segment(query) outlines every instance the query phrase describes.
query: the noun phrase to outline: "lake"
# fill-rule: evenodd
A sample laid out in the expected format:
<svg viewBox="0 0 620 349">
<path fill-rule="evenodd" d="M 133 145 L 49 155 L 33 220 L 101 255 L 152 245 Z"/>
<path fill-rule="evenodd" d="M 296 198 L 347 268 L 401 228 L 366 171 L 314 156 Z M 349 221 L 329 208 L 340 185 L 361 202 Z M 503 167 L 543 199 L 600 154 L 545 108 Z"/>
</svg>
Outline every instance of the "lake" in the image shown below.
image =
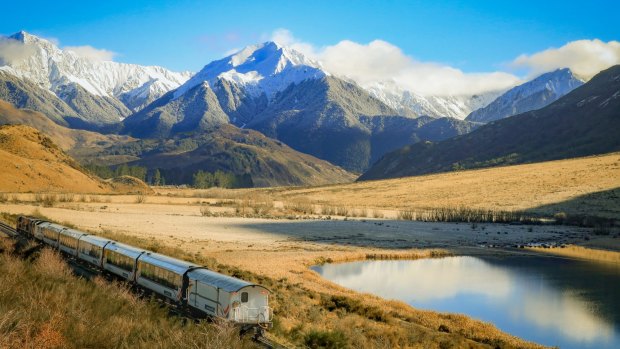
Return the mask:
<svg viewBox="0 0 620 349">
<path fill-rule="evenodd" d="M 416 308 L 463 314 L 492 323 L 502 330 L 525 339 L 546 345 L 564 348 L 620 348 L 620 266 L 598 264 L 561 258 L 530 256 L 482 257 L 459 256 L 408 261 L 364 261 L 311 267 L 325 278 L 340 285 L 357 291 L 375 294 L 384 298 L 402 300 Z"/>
</svg>

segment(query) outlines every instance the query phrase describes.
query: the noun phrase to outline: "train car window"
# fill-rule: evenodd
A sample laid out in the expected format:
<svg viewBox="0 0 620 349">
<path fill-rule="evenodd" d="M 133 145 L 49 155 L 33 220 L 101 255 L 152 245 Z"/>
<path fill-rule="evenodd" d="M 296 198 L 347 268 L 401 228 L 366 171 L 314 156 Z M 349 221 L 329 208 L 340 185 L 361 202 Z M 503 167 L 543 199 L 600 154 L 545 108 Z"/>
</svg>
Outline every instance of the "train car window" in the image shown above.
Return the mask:
<svg viewBox="0 0 620 349">
<path fill-rule="evenodd" d="M 130 272 L 133 270 L 133 260 L 129 257 L 120 254 L 114 251 L 106 250 L 105 254 L 106 262 L 107 263 L 124 270 Z M 101 250 L 97 249 L 97 255 L 98 253 L 97 259 L 100 255 L 100 251 Z M 142 269 L 142 274 L 145 271 Z M 141 264 L 142 267 L 145 264 Z"/>
<path fill-rule="evenodd" d="M 176 274 L 172 272 L 167 270 L 147 263 L 143 263 L 141 268 L 141 276 L 151 281 L 159 284 L 166 287 L 175 289 L 180 286 L 180 282 L 175 282 L 177 281 Z M 180 280 L 180 277 L 177 278 Z"/>
<path fill-rule="evenodd" d="M 241 295 L 241 302 L 243 303 L 247 303 L 248 301 L 248 292 L 242 292 Z"/>
</svg>

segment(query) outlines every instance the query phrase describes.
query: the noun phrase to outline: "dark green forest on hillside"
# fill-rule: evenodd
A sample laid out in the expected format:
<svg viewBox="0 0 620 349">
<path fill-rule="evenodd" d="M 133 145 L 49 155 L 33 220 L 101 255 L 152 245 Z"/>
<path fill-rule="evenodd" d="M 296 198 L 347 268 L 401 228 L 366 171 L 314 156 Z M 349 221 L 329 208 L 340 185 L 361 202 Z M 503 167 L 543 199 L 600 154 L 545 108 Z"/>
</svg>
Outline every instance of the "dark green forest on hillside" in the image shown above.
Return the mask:
<svg viewBox="0 0 620 349">
<path fill-rule="evenodd" d="M 236 175 L 232 173 L 218 170 L 214 172 L 200 170 L 193 172 L 181 169 L 151 169 L 141 166 L 132 166 L 124 164 L 115 167 L 90 164 L 88 164 L 83 167 L 90 172 L 104 179 L 128 175 L 139 179 L 151 185 L 186 185 L 202 189 L 214 187 L 225 188 L 249 188 L 254 186 L 251 175 L 250 174 Z"/>
</svg>

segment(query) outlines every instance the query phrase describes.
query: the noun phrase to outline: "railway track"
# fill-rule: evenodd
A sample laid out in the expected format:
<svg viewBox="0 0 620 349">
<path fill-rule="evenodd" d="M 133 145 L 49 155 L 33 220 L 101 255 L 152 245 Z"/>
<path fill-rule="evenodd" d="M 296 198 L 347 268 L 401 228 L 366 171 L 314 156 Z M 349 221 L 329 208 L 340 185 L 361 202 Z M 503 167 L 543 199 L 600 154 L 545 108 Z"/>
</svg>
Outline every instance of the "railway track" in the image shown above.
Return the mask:
<svg viewBox="0 0 620 349">
<path fill-rule="evenodd" d="M 283 346 L 264 337 L 258 337 L 260 338 L 255 338 L 255 341 L 260 344 L 266 347 L 266 348 L 277 349 L 288 349 L 288 347 Z"/>
<path fill-rule="evenodd" d="M 79 262 L 72 258 L 64 258 L 72 269 L 74 274 L 78 276 L 83 277 L 89 280 L 98 275 L 103 275 L 97 270 L 89 267 Z M 6 223 L 0 222 L 0 233 L 18 241 L 18 244 L 22 246 L 26 246 L 30 240 L 18 233 L 16 229 Z M 261 336 L 257 338 L 253 338 L 256 342 L 266 348 L 275 349 L 288 349 L 288 348 Z M 171 306 L 169 314 L 186 318 L 195 321 L 199 319 L 197 318 L 170 303 L 166 303 Z M 44 245 L 38 243 L 38 247 L 30 249 L 24 257 L 29 256 L 33 251 L 38 249 Z M 148 294 L 139 294 L 140 297 L 144 297 Z"/>
<path fill-rule="evenodd" d="M 17 238 L 18 237 L 18 233 L 17 232 L 14 228 L 9 225 L 2 222 L 0 222 L 0 232 L 1 232 L 8 236 L 13 238 Z"/>
</svg>

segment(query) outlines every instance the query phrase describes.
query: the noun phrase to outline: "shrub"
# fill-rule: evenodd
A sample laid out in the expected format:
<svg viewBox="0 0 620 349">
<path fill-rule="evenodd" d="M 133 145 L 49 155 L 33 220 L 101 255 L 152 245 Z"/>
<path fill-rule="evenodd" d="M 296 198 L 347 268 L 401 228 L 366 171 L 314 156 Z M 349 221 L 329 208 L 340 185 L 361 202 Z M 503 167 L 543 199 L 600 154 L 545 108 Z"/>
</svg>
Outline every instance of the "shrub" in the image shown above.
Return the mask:
<svg viewBox="0 0 620 349">
<path fill-rule="evenodd" d="M 321 299 L 321 305 L 326 309 L 330 311 L 334 311 L 342 309 L 349 313 L 355 313 L 359 315 L 372 320 L 384 322 L 387 321 L 386 314 L 380 309 L 376 307 L 363 305 L 361 301 L 351 298 L 343 296 L 327 296 L 323 295 Z"/>
<path fill-rule="evenodd" d="M 332 206 L 322 206 L 321 210 L 321 214 L 330 216 L 335 215 L 336 215 L 336 208 Z"/>
<path fill-rule="evenodd" d="M 59 201 L 62 202 L 73 202 L 75 197 L 75 195 L 74 194 L 67 193 L 59 195 Z"/>
<path fill-rule="evenodd" d="M 144 195 L 137 195 L 135 199 L 135 203 L 139 204 L 147 202 L 146 201 L 146 196 Z"/>
<path fill-rule="evenodd" d="M 345 216 L 345 217 L 349 216 L 349 210 L 347 207 L 341 206 L 336 208 L 336 215 L 341 216 Z"/>
<path fill-rule="evenodd" d="M 299 199 L 289 202 L 285 203 L 285 208 L 294 212 L 305 214 L 313 214 L 315 213 L 314 206 L 309 200 Z"/>
<path fill-rule="evenodd" d="M 415 212 L 410 210 L 405 210 L 403 211 L 399 211 L 398 216 L 399 219 L 404 220 L 415 220 L 416 216 Z"/>
<path fill-rule="evenodd" d="M 381 211 L 377 210 L 373 210 L 373 217 L 376 218 L 384 218 L 384 214 Z"/>
<path fill-rule="evenodd" d="M 58 196 L 55 194 L 44 194 L 38 193 L 36 194 L 35 195 L 35 200 L 37 203 L 41 203 L 44 207 L 53 207 L 58 200 Z"/>
<path fill-rule="evenodd" d="M 339 331 L 323 331 L 313 330 L 306 334 L 304 338 L 304 344 L 309 348 L 322 348 L 333 349 L 348 348 L 349 346 L 347 339 L 343 333 Z"/>
<path fill-rule="evenodd" d="M 204 205 L 200 207 L 200 212 L 202 216 L 213 216 L 213 212 L 211 211 L 209 206 L 205 205 Z"/>
</svg>

